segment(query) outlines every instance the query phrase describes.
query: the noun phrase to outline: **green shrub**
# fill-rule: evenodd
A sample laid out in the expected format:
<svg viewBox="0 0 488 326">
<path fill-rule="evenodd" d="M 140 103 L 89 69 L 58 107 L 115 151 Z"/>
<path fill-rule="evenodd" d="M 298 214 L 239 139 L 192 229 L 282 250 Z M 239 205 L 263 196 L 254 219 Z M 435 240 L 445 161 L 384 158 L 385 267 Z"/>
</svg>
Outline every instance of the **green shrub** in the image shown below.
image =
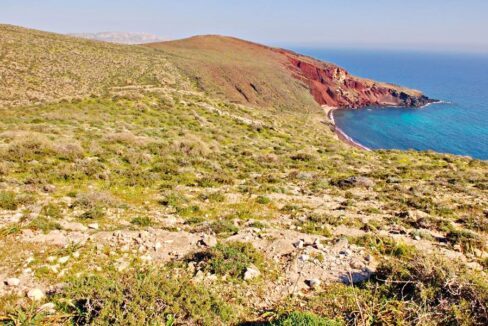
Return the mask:
<svg viewBox="0 0 488 326">
<path fill-rule="evenodd" d="M 211 273 L 223 276 L 226 275 L 236 278 L 242 278 L 247 268 L 253 265 L 260 267 L 264 264 L 264 259 L 262 253 L 256 250 L 250 243 L 232 242 L 225 243 L 219 243 L 214 247 L 202 252 L 199 252 L 191 256 L 188 260 L 192 261 L 203 262 L 205 270 Z"/>
<path fill-rule="evenodd" d="M 463 252 L 472 252 L 476 249 L 484 249 L 484 243 L 482 239 L 476 234 L 470 231 L 466 230 L 460 230 L 452 229 L 446 236 L 449 242 L 454 245 L 460 245 Z"/>
<path fill-rule="evenodd" d="M 131 223 L 138 226 L 143 227 L 148 227 L 152 225 L 153 223 L 152 219 L 150 217 L 146 216 L 141 216 L 143 217 L 136 217 L 131 220 Z"/>
<path fill-rule="evenodd" d="M 218 235 L 228 235 L 236 233 L 239 231 L 239 228 L 232 223 L 231 221 L 225 220 L 219 220 L 212 223 L 211 223 L 210 227 L 213 232 Z"/>
<path fill-rule="evenodd" d="M 28 227 L 33 230 L 40 230 L 46 233 L 53 230 L 60 230 L 62 229 L 61 225 L 57 222 L 48 217 L 44 216 L 39 216 L 33 220 L 29 223 Z"/>
<path fill-rule="evenodd" d="M 50 203 L 42 207 L 41 214 L 42 215 L 53 218 L 58 219 L 62 218 L 62 212 L 59 206 L 53 203 Z"/>
<path fill-rule="evenodd" d="M 408 245 L 402 242 L 398 242 L 390 237 L 371 235 L 368 234 L 363 236 L 356 238 L 351 239 L 352 242 L 358 245 L 366 247 L 371 249 L 379 254 L 383 254 L 400 257 L 403 256 L 411 256 L 415 254 L 416 250 L 414 246 Z"/>
<path fill-rule="evenodd" d="M 97 324 L 126 325 L 157 325 L 188 324 L 215 325 L 213 324 L 231 323 L 235 318 L 235 310 L 206 287 L 195 284 L 187 277 L 171 278 L 171 272 L 163 269 L 151 269 L 101 275 L 88 276 L 71 280 L 69 285 L 59 299 L 62 303 L 63 298 L 69 299 L 70 304 L 64 304 L 63 310 L 69 314 L 70 323 L 77 325 Z"/>
<path fill-rule="evenodd" d="M 289 314 L 281 317 L 276 321 L 269 324 L 272 326 L 339 326 L 344 324 L 338 321 L 320 317 L 312 313 L 300 312 L 293 312 Z"/>
<path fill-rule="evenodd" d="M 102 207 L 98 206 L 96 206 L 86 211 L 79 216 L 79 218 L 84 219 L 99 219 L 105 216 L 105 213 Z"/>
<path fill-rule="evenodd" d="M 6 191 L 1 191 L 0 194 L 0 208 L 7 210 L 15 210 L 18 208 L 19 204 L 17 197 L 17 196 L 14 192 Z"/>
<path fill-rule="evenodd" d="M 268 197 L 264 196 L 258 196 L 256 199 L 256 201 L 257 203 L 265 205 L 265 204 L 269 204 L 271 201 Z"/>
</svg>

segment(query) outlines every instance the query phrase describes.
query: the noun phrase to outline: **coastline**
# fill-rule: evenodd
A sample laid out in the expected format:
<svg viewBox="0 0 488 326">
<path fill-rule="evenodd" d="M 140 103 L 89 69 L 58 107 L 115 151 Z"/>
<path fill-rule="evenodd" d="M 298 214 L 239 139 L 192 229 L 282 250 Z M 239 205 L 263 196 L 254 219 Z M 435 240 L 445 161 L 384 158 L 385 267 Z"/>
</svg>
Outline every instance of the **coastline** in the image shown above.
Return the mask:
<svg viewBox="0 0 488 326">
<path fill-rule="evenodd" d="M 324 105 L 323 104 L 322 108 L 332 127 L 335 133 L 339 140 L 346 144 L 355 148 L 367 151 L 371 151 L 371 149 L 355 141 L 350 137 L 340 128 L 336 125 L 333 115 L 333 111 L 334 111 L 340 108 Z"/>
</svg>

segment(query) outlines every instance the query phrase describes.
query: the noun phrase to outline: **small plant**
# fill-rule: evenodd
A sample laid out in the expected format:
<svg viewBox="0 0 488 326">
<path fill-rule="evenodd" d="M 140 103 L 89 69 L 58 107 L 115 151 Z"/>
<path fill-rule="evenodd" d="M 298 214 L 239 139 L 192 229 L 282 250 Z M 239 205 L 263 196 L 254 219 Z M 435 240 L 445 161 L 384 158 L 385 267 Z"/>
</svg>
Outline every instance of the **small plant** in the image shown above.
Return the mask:
<svg viewBox="0 0 488 326">
<path fill-rule="evenodd" d="M 312 313 L 302 312 L 292 312 L 292 313 L 282 316 L 275 321 L 270 323 L 271 326 L 340 326 L 344 324 L 340 322 L 335 320 L 320 317 Z"/>
<path fill-rule="evenodd" d="M 80 219 L 99 219 L 105 216 L 105 213 L 102 207 L 98 206 L 96 206 L 86 211 L 79 216 Z"/>
<path fill-rule="evenodd" d="M 57 222 L 52 220 L 51 218 L 44 216 L 40 216 L 31 221 L 30 225 L 29 223 L 29 228 L 35 230 L 40 230 L 46 233 L 53 230 L 60 230 L 62 229 L 61 225 Z"/>
<path fill-rule="evenodd" d="M 484 249 L 483 240 L 476 234 L 470 231 L 466 230 L 460 230 L 452 229 L 446 236 L 449 242 L 454 245 L 460 245 L 463 252 L 472 252 L 476 249 Z"/>
<path fill-rule="evenodd" d="M 264 196 L 258 196 L 256 199 L 256 201 L 257 203 L 265 205 L 270 203 L 271 201 L 268 197 Z"/>
<path fill-rule="evenodd" d="M 41 214 L 42 215 L 56 219 L 60 219 L 62 216 L 62 212 L 59 206 L 53 203 L 50 203 L 42 207 Z"/>
<path fill-rule="evenodd" d="M 147 216 L 140 216 L 132 219 L 131 222 L 133 224 L 142 227 L 148 227 L 154 224 L 151 218 Z"/>
<path fill-rule="evenodd" d="M 188 260 L 193 261 L 203 262 L 206 270 L 214 274 L 221 275 L 221 276 L 228 275 L 235 278 L 242 278 L 247 268 L 253 265 L 259 267 L 263 266 L 264 262 L 264 259 L 261 253 L 254 248 L 250 243 L 232 242 L 226 243 L 218 243 L 215 247 L 203 252 L 196 253 Z"/>
<path fill-rule="evenodd" d="M 239 231 L 239 228 L 232 223 L 231 221 L 225 220 L 220 220 L 213 222 L 210 226 L 211 230 L 216 234 L 218 235 L 222 235 L 233 234 Z"/>
<path fill-rule="evenodd" d="M 17 196 L 14 192 L 8 191 L 1 191 L 0 194 L 0 208 L 7 210 L 16 210 L 19 204 L 17 197 Z"/>
</svg>

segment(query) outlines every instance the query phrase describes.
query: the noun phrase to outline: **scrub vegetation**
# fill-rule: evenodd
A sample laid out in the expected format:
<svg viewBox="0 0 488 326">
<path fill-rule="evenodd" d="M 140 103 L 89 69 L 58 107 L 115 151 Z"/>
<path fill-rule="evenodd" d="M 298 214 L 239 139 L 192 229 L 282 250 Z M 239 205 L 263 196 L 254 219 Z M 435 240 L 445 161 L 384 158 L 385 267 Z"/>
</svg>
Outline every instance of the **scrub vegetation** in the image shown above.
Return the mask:
<svg viewBox="0 0 488 326">
<path fill-rule="evenodd" d="M 283 103 L 249 106 L 233 103 L 200 88 L 177 52 L 133 46 L 119 46 L 0 25 L 0 106 L 0 321 L 7 325 L 27 324 L 202 325 L 302 325 L 393 324 L 486 325 L 488 321 L 487 247 L 488 217 L 488 167 L 485 161 L 429 152 L 403 151 L 362 151 L 350 147 L 336 139 L 322 110 L 314 103 L 301 110 Z M 42 289 L 43 297 L 29 295 L 31 289 Z M 314 101 L 310 96 L 303 106 Z"/>
</svg>

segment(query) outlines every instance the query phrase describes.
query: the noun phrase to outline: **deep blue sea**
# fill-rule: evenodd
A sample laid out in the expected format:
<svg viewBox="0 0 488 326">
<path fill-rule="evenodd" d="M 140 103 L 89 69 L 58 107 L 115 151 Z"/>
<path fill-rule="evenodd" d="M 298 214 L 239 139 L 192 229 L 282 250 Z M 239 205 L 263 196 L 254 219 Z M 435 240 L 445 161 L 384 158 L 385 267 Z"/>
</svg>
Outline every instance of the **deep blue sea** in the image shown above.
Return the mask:
<svg viewBox="0 0 488 326">
<path fill-rule="evenodd" d="M 393 83 L 421 90 L 429 97 L 447 102 L 447 104 L 434 104 L 422 109 L 388 108 L 373 107 L 359 110 L 339 110 L 334 113 L 336 124 L 354 140 L 372 149 L 401 149 L 432 150 L 440 152 L 466 155 L 484 160 L 488 159 L 488 55 L 476 54 L 451 54 L 381 51 L 313 49 L 295 48 L 295 51 L 337 64 L 355 75 Z"/>
</svg>

